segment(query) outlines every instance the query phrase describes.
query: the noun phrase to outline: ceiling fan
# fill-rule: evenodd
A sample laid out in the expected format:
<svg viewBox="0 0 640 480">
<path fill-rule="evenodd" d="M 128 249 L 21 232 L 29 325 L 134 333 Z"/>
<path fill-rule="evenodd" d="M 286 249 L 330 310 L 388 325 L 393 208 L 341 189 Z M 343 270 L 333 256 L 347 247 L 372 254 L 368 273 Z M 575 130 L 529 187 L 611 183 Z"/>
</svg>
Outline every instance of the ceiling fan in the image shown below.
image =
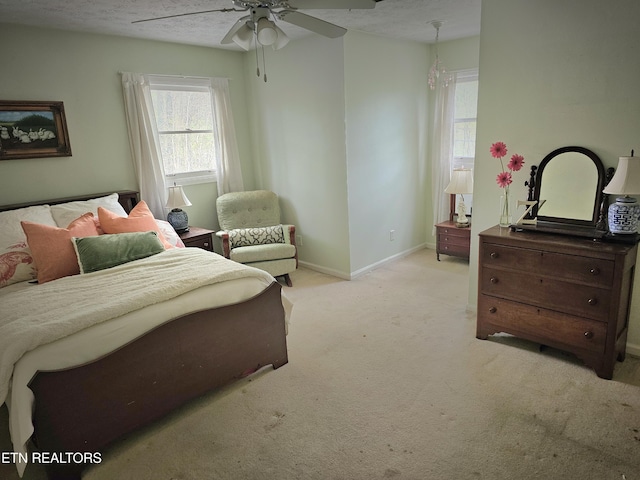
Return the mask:
<svg viewBox="0 0 640 480">
<path fill-rule="evenodd" d="M 195 15 L 213 12 L 242 12 L 249 11 L 249 14 L 240 18 L 223 38 L 221 44 L 235 43 L 245 50 L 249 51 L 254 38 L 259 46 L 271 46 L 276 50 L 281 48 L 287 44 L 289 40 L 285 33 L 276 24 L 275 20 L 280 20 L 330 38 L 342 37 L 348 31 L 344 28 L 312 16 L 301 13 L 297 9 L 372 9 L 379 0 L 231 0 L 235 8 L 224 8 L 172 15 L 136 21 L 131 23 L 137 23 L 191 15 Z"/>
</svg>

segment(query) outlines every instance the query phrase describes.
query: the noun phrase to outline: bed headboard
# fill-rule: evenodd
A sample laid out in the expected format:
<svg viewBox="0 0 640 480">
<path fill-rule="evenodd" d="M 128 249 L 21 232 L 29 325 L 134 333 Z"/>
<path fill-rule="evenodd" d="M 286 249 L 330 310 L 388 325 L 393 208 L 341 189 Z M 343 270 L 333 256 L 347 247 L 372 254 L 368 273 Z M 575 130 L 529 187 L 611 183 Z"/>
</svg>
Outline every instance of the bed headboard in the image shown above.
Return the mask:
<svg viewBox="0 0 640 480">
<path fill-rule="evenodd" d="M 105 193 L 101 193 L 91 194 L 62 198 L 45 200 L 0 206 L 0 212 L 5 211 L 32 206 L 49 204 L 50 205 L 65 203 L 73 201 L 83 201 L 108 195 L 115 192 L 109 192 Z M 119 198 L 119 202 L 128 214 L 139 201 L 139 192 L 130 190 L 124 191 L 117 191 Z"/>
</svg>

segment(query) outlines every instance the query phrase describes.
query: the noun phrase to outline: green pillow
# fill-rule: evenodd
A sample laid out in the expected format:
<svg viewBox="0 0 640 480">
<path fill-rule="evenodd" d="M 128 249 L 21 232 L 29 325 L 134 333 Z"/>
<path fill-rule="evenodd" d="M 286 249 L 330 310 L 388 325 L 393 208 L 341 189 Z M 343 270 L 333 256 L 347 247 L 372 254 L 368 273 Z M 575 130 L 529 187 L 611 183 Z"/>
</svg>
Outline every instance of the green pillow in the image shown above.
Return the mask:
<svg viewBox="0 0 640 480">
<path fill-rule="evenodd" d="M 73 237 L 72 241 L 76 252 L 81 273 L 89 273 L 109 268 L 135 260 L 141 259 L 164 251 L 163 245 L 154 231 L 142 232 L 111 234 L 81 238 Z"/>
</svg>

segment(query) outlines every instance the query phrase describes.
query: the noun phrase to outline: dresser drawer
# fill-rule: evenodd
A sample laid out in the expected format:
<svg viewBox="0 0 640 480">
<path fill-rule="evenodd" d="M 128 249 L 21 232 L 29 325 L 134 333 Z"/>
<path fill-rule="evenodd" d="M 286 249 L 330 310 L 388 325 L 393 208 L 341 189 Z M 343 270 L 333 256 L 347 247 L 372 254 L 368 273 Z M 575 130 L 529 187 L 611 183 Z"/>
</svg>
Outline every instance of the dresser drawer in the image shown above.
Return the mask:
<svg viewBox="0 0 640 480">
<path fill-rule="evenodd" d="M 557 311 L 601 321 L 608 320 L 611 294 L 609 289 L 588 285 L 583 285 L 569 282 L 558 277 L 508 270 L 504 270 L 485 266 L 481 271 L 480 282 L 482 294 L 513 300 Z"/>
<path fill-rule="evenodd" d="M 511 334 L 557 348 L 573 351 L 579 350 L 594 353 L 603 353 L 606 345 L 607 327 L 606 323 L 561 314 L 545 309 L 480 294 L 478 301 L 478 336 L 486 338 L 488 334 L 503 332 Z"/>
<path fill-rule="evenodd" d="M 457 256 L 461 256 L 468 257 L 469 255 L 469 244 L 463 245 L 448 243 L 440 243 L 438 250 L 441 253 Z"/>
<path fill-rule="evenodd" d="M 438 234 L 441 235 L 451 237 L 461 237 L 466 239 L 470 239 L 470 228 L 444 227 L 438 227 L 437 230 Z"/>
<path fill-rule="evenodd" d="M 614 261 L 575 255 L 571 255 L 521 248 L 485 243 L 483 247 L 481 260 L 485 266 L 507 268 L 517 270 L 524 274 L 529 273 L 538 273 L 581 283 L 605 287 L 611 286 L 613 281 Z"/>
<path fill-rule="evenodd" d="M 204 236 L 199 236 L 188 239 L 183 241 L 186 247 L 195 247 L 210 251 L 213 251 L 213 246 L 212 239 L 211 235 L 202 235 Z"/>
<path fill-rule="evenodd" d="M 454 236 L 446 234 L 439 234 L 438 237 L 438 242 L 440 243 L 441 247 L 445 245 L 456 245 L 466 247 L 468 250 L 469 246 L 469 237 Z"/>
</svg>

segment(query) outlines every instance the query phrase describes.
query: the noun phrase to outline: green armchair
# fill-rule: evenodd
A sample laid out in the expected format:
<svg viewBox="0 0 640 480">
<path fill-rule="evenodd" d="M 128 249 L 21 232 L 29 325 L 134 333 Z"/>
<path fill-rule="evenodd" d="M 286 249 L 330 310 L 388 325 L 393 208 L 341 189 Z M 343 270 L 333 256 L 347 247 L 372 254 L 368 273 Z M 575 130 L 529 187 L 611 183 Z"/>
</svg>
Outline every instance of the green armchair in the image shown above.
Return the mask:
<svg viewBox="0 0 640 480">
<path fill-rule="evenodd" d="M 297 268 L 298 264 L 297 248 L 295 242 L 295 226 L 281 224 L 278 197 L 274 192 L 262 190 L 243 192 L 236 192 L 224 194 L 217 198 L 216 209 L 221 230 L 215 234 L 221 240 L 223 253 L 226 258 L 266 271 L 275 277 L 283 277 L 287 286 L 293 286 L 289 274 Z"/>
</svg>

